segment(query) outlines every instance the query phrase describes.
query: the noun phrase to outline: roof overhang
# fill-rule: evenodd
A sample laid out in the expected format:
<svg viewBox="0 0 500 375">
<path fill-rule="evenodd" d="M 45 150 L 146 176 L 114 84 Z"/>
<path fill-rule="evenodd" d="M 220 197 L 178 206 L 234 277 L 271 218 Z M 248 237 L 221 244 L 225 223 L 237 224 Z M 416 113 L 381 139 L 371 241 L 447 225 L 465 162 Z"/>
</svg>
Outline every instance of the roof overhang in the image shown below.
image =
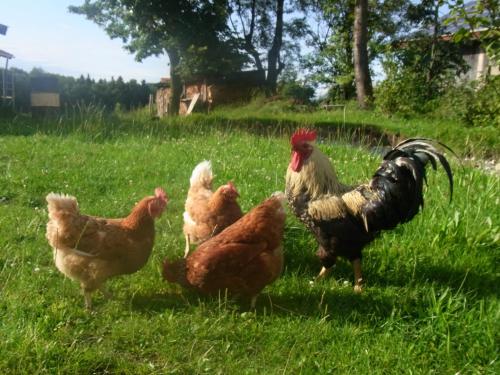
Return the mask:
<svg viewBox="0 0 500 375">
<path fill-rule="evenodd" d="M 15 56 L 5 51 L 0 49 L 0 57 L 3 57 L 7 59 L 11 59 Z"/>
</svg>

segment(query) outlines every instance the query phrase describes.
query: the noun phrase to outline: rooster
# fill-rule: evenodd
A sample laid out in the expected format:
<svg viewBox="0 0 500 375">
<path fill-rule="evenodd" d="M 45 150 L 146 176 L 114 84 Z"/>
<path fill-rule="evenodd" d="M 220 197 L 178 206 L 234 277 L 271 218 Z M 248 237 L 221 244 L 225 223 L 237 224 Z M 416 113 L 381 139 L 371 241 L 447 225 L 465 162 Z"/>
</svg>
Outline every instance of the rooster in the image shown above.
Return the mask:
<svg viewBox="0 0 500 375">
<path fill-rule="evenodd" d="M 151 253 L 155 237 L 154 219 L 160 216 L 166 207 L 168 199 L 162 188 L 156 188 L 154 196 L 146 197 L 136 204 L 132 211 L 125 219 L 107 219 L 84 215 L 80 213 L 76 197 L 51 193 L 47 195 L 49 221 L 47 225 L 46 237 L 53 250 L 55 264 L 59 271 L 68 277 L 80 283 L 84 296 L 86 309 L 92 309 L 91 293 L 98 289 L 108 296 L 110 295 L 103 287 L 106 280 L 114 276 L 134 273 L 145 265 Z"/>
<path fill-rule="evenodd" d="M 291 138 L 292 157 L 286 173 L 286 193 L 289 204 L 294 213 L 308 228 L 312 232 L 319 244 L 317 254 L 323 266 L 317 278 L 322 278 L 327 275 L 339 256 L 347 258 L 353 265 L 355 281 L 354 291 L 361 292 L 363 281 L 361 267 L 362 250 L 381 230 L 388 230 L 411 220 L 423 206 L 423 184 L 426 180 L 425 167 L 429 162 L 435 170 L 437 163 L 441 163 L 447 174 L 450 186 L 450 201 L 453 191 L 453 178 L 451 169 L 447 160 L 433 145 L 437 143 L 452 152 L 446 145 L 427 139 L 419 138 L 409 139 L 400 143 L 386 153 L 381 164 L 369 182 L 356 186 L 349 186 L 340 182 L 327 156 L 315 146 L 316 132 L 302 129 L 293 134 Z"/>
<path fill-rule="evenodd" d="M 200 244 L 218 233 L 242 217 L 243 213 L 237 201 L 239 194 L 233 183 L 229 182 L 225 185 L 220 186 L 214 193 L 212 190 L 213 175 L 210 161 L 203 161 L 196 166 L 193 171 L 190 180 L 190 186 L 185 204 L 185 211 L 183 215 L 184 223 L 183 229 L 186 243 L 184 258 L 189 254 L 190 244 Z"/>
<path fill-rule="evenodd" d="M 205 294 L 212 294 L 226 290 L 232 294 L 251 298 L 251 307 L 254 308 L 257 296 L 264 287 L 274 281 L 281 273 L 283 265 L 283 251 L 282 242 L 285 220 L 284 203 L 286 199 L 283 193 L 275 193 L 272 197 L 266 200 L 219 234 L 206 241 L 187 257 L 173 262 L 165 259 L 163 266 L 163 276 L 166 281 L 178 283 L 184 287 L 198 291 Z"/>
</svg>

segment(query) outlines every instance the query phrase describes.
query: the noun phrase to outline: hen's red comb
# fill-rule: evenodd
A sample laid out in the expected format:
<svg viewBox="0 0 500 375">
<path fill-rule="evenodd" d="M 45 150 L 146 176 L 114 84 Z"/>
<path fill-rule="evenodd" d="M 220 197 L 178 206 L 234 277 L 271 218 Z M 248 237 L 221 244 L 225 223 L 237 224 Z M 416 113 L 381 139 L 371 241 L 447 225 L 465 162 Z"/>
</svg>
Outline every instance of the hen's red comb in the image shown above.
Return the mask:
<svg viewBox="0 0 500 375">
<path fill-rule="evenodd" d="M 300 142 L 308 142 L 315 141 L 317 136 L 316 131 L 302 128 L 298 130 L 292 135 L 291 139 L 291 143 L 293 146 Z"/>
<path fill-rule="evenodd" d="M 160 187 L 157 187 L 155 190 L 155 195 L 158 199 L 159 198 L 164 201 L 168 201 L 168 197 L 164 190 Z"/>
<path fill-rule="evenodd" d="M 238 194 L 238 192 L 236 188 L 236 187 L 232 181 L 228 181 L 227 184 L 229 188 Z"/>
</svg>

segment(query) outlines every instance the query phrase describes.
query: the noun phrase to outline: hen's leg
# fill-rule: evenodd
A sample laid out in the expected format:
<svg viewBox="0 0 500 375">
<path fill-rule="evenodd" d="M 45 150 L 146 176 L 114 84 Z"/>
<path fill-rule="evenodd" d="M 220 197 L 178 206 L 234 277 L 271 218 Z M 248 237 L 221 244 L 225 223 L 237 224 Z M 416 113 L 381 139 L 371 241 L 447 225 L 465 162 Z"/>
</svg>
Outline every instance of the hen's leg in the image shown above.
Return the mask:
<svg viewBox="0 0 500 375">
<path fill-rule="evenodd" d="M 106 289 L 104 285 L 101 285 L 99 288 L 100 292 L 101 291 L 105 298 L 109 300 L 110 299 L 113 297 L 112 293 L 108 290 Z"/>
<path fill-rule="evenodd" d="M 186 242 L 184 258 L 187 258 L 188 255 L 190 250 L 190 241 L 189 234 L 185 234 L 185 242 Z"/>
<path fill-rule="evenodd" d="M 91 309 L 92 311 L 92 301 L 91 294 L 92 292 L 84 288 L 83 287 L 84 300 L 85 304 L 85 308 L 90 311 Z"/>
<path fill-rule="evenodd" d="M 363 280 L 362 276 L 361 263 L 361 258 L 360 260 L 359 258 L 352 261 L 352 264 L 354 272 L 354 280 L 355 278 L 354 286 L 354 290 L 357 294 L 358 293 L 362 292 L 362 286 Z"/>
<path fill-rule="evenodd" d="M 258 295 L 256 295 L 252 297 L 251 300 L 250 307 L 252 310 L 255 309 L 256 302 Z"/>
</svg>

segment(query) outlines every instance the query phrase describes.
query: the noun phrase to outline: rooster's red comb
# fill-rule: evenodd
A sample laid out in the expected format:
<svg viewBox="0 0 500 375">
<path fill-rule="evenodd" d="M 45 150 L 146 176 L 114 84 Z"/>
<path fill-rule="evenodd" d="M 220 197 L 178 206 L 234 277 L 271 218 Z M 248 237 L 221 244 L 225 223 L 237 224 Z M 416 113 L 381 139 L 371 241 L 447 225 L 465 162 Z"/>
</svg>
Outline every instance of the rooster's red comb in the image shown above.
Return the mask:
<svg viewBox="0 0 500 375">
<path fill-rule="evenodd" d="M 315 141 L 317 136 L 316 131 L 307 129 L 299 129 L 292 135 L 291 140 L 291 145 L 295 145 L 300 142 L 308 142 Z"/>
</svg>

